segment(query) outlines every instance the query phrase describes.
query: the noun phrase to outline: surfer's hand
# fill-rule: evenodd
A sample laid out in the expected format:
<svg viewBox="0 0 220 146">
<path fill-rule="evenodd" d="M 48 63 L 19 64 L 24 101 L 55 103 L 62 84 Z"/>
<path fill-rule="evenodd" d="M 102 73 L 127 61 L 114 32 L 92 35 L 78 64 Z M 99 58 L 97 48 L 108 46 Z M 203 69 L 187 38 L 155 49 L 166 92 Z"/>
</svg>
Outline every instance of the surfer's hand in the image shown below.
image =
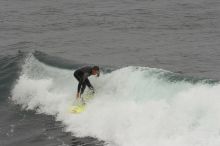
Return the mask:
<svg viewBox="0 0 220 146">
<path fill-rule="evenodd" d="M 89 86 L 90 90 L 94 90 L 94 87 L 92 85 L 90 88 Z"/>
<path fill-rule="evenodd" d="M 95 90 L 93 86 L 89 87 L 92 92 L 93 95 L 95 92 Z"/>
<path fill-rule="evenodd" d="M 95 89 L 93 88 L 94 89 L 90 89 L 92 90 L 92 94 L 96 93 L 95 92 Z"/>
</svg>

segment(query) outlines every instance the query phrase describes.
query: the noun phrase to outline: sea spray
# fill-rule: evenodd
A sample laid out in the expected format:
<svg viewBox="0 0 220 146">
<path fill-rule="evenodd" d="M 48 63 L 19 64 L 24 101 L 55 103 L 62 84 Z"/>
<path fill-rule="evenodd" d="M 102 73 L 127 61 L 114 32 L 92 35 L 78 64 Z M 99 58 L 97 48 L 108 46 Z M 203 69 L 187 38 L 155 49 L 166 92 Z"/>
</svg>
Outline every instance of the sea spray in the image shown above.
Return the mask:
<svg viewBox="0 0 220 146">
<path fill-rule="evenodd" d="M 77 136 L 90 136 L 105 140 L 108 145 L 131 146 L 144 146 L 148 145 L 153 146 L 220 146 L 220 84 L 213 85 L 202 82 L 192 83 L 186 80 L 172 81 L 166 78 L 166 74 L 173 74 L 160 69 L 155 69 L 143 67 L 134 67 L 134 66 L 118 69 L 109 73 L 103 73 L 100 78 L 90 77 L 91 82 L 95 87 L 97 92 L 94 99 L 88 103 L 86 111 L 79 115 L 69 114 L 66 109 L 73 103 L 77 86 L 77 82 L 73 77 L 73 70 L 61 69 L 46 65 L 31 56 L 26 61 L 20 76 L 11 92 L 12 95 L 11 100 L 20 105 L 25 109 L 30 110 L 36 110 L 37 112 L 56 116 L 56 119 L 63 122 L 66 131 L 70 131 Z"/>
</svg>

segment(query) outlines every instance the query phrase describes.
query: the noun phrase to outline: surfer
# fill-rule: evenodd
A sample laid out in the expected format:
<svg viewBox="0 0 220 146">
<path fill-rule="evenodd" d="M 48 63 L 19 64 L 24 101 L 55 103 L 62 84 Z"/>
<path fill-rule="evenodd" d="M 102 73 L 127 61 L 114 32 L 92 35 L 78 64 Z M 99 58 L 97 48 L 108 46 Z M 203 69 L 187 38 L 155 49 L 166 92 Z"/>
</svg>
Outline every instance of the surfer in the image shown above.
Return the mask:
<svg viewBox="0 0 220 146">
<path fill-rule="evenodd" d="M 97 66 L 86 66 L 78 69 L 74 72 L 74 76 L 78 81 L 79 82 L 78 85 L 76 98 L 79 99 L 77 98 L 81 98 L 81 94 L 82 95 L 84 91 L 86 86 L 88 86 L 93 92 L 94 94 L 94 88 L 90 82 L 88 78 L 88 77 L 92 75 L 96 75 L 98 78 L 100 74 L 99 67 Z"/>
</svg>

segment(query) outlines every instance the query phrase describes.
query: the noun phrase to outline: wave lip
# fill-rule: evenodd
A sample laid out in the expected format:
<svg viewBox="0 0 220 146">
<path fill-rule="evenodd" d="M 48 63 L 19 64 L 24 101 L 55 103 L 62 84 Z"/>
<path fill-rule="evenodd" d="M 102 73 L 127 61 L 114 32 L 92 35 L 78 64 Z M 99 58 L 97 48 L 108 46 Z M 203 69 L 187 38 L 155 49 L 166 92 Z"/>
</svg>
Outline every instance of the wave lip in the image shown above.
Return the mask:
<svg viewBox="0 0 220 146">
<path fill-rule="evenodd" d="M 191 82 L 183 78 L 180 80 L 170 80 L 170 75 L 174 75 L 173 73 L 159 69 L 155 69 L 143 67 L 127 67 L 103 74 L 99 79 L 92 77 L 90 78 L 97 91 L 94 100 L 88 103 L 87 109 L 84 113 L 77 115 L 68 114 L 66 110 L 69 105 L 71 105 L 74 99 L 73 95 L 77 87 L 77 81 L 72 77 L 73 70 L 61 69 L 44 64 L 33 57 L 28 58 L 23 66 L 22 72 L 13 89 L 11 100 L 20 105 L 25 109 L 56 116 L 56 119 L 63 122 L 66 126 L 65 130 L 70 131 L 77 136 L 91 136 L 105 141 L 109 145 L 132 146 L 147 146 L 145 145 L 158 146 L 174 145 L 183 146 L 219 146 L 220 142 L 220 112 L 220 99 L 219 95 L 220 87 L 219 83 L 213 84 L 209 84 L 203 81 Z"/>
</svg>

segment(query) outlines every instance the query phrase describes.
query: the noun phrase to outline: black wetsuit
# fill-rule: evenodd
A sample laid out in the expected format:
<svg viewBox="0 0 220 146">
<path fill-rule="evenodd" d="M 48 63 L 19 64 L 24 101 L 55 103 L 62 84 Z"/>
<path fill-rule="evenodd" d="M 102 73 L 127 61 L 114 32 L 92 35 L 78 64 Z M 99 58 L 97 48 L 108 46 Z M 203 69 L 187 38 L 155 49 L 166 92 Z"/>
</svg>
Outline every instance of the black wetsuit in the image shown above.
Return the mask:
<svg viewBox="0 0 220 146">
<path fill-rule="evenodd" d="M 83 94 L 83 93 L 85 89 L 86 85 L 91 89 L 94 90 L 94 89 L 89 80 L 88 79 L 89 76 L 92 75 L 92 67 L 88 66 L 81 68 L 75 71 L 74 74 L 75 78 L 79 81 L 77 92 L 78 90 L 78 93 Z"/>
</svg>

